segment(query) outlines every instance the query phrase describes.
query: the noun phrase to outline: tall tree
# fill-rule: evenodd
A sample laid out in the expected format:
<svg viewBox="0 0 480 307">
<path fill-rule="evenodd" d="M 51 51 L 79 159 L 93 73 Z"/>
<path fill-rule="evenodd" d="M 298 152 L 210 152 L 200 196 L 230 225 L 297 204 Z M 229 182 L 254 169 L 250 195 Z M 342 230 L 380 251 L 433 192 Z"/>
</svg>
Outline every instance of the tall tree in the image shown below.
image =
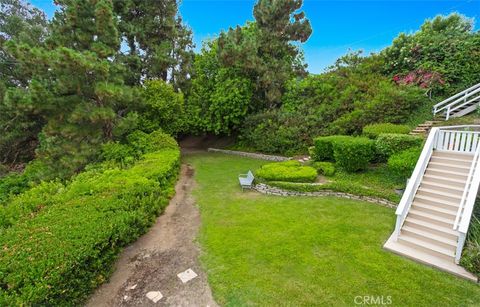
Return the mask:
<svg viewBox="0 0 480 307">
<path fill-rule="evenodd" d="M 24 69 L 21 65 L 17 65 L 17 59 L 7 52 L 6 45 L 7 41 L 14 41 L 26 44 L 33 47 L 37 47 L 42 45 L 48 33 L 47 21 L 44 13 L 21 0 L 0 0 L 0 136 L 0 163 L 15 163 L 27 161 L 32 159 L 37 142 L 37 135 L 44 123 L 43 119 L 38 114 L 30 101 L 26 100 L 20 102 L 11 96 L 6 99 L 5 94 L 9 89 L 25 89 L 29 84 L 31 77 L 28 69 Z"/>
<path fill-rule="evenodd" d="M 46 47 L 33 48 L 29 45 L 12 42 L 8 44 L 9 50 L 23 68 L 30 68 L 32 76 L 28 90 L 7 92 L 7 98 L 19 101 L 31 101 L 37 111 L 44 117 L 46 124 L 42 129 L 40 146 L 37 152 L 39 156 L 51 170 L 53 175 L 67 176 L 80 169 L 96 155 L 100 144 L 114 137 L 118 129 L 127 126 L 124 123 L 132 118 L 129 114 L 132 100 L 132 89 L 124 85 L 122 78 L 122 67 L 114 61 L 114 57 L 119 50 L 120 44 L 111 0 L 58 0 L 59 9 L 56 13 L 52 22 L 52 33 L 46 42 Z"/>
<path fill-rule="evenodd" d="M 153 79 L 157 78 L 173 83 L 176 88 L 183 86 L 187 80 L 193 59 L 192 31 L 183 24 L 182 20 L 178 13 L 178 0 L 114 0 L 115 13 L 119 16 L 119 28 L 123 40 L 127 47 L 121 60 L 129 66 L 130 72 L 129 81 L 133 84 L 139 84 L 142 78 Z"/>
<path fill-rule="evenodd" d="M 233 65 L 237 67 L 254 82 L 256 89 L 256 95 L 257 103 L 265 100 L 267 108 L 279 105 L 286 81 L 293 76 L 300 75 L 305 72 L 306 65 L 303 64 L 302 57 L 299 47 L 295 43 L 303 43 L 308 39 L 312 32 L 311 24 L 303 12 L 298 11 L 302 6 L 302 0 L 260 0 L 255 4 L 253 12 L 256 22 L 243 28 L 238 27 L 220 35 L 219 40 L 219 55 L 223 65 L 229 66 Z"/>
</svg>

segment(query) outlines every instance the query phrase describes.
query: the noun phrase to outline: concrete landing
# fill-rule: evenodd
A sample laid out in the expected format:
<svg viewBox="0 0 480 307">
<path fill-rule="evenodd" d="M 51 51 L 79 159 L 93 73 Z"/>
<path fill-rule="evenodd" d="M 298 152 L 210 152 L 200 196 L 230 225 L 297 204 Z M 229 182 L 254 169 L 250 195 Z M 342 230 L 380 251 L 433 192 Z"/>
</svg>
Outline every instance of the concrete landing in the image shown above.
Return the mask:
<svg viewBox="0 0 480 307">
<path fill-rule="evenodd" d="M 478 282 L 478 278 L 474 275 L 455 263 L 429 254 L 406 245 L 394 240 L 394 234 L 392 234 L 383 247 L 387 250 L 402 256 L 409 258 L 413 260 L 421 263 L 441 270 L 455 275 L 462 278 L 475 282 Z"/>
</svg>

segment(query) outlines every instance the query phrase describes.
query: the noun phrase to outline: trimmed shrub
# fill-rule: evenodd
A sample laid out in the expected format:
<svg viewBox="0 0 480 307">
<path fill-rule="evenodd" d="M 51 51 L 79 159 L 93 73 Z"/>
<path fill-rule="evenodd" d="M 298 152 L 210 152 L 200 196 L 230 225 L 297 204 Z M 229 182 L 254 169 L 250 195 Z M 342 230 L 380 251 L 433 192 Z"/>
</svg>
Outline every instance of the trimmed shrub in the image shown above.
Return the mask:
<svg viewBox="0 0 480 307">
<path fill-rule="evenodd" d="M 314 167 L 304 166 L 298 161 L 291 161 L 265 164 L 259 169 L 255 173 L 258 178 L 268 181 L 275 181 L 298 182 L 314 182 L 317 177 L 317 171 Z"/>
<path fill-rule="evenodd" d="M 315 169 L 317 169 L 318 174 L 321 174 L 327 176 L 333 176 L 335 173 L 335 167 L 333 163 L 329 162 L 313 162 L 312 165 Z"/>
<path fill-rule="evenodd" d="M 334 158 L 338 166 L 339 166 L 348 172 L 353 172 L 365 169 L 367 168 L 369 163 L 374 157 L 375 149 L 373 141 L 367 138 L 361 137 L 350 137 L 337 140 L 333 143 Z"/>
<path fill-rule="evenodd" d="M 80 305 L 91 291 L 106 280 L 111 271 L 111 266 L 120 250 L 144 233 L 167 204 L 174 191 L 174 184 L 178 174 L 180 153 L 178 147 L 174 149 L 168 148 L 145 154 L 141 160 L 128 169 L 93 169 L 82 173 L 73 178 L 71 182 L 65 186 L 55 183 L 42 184 L 20 195 L 1 211 L 0 244 L 2 248 L 0 252 L 0 306 L 29 305 Z"/>
<path fill-rule="evenodd" d="M 422 150 L 421 148 L 410 148 L 399 153 L 392 155 L 388 160 L 388 168 L 395 174 L 402 177 L 406 178 L 410 177 L 415 167 Z"/>
<path fill-rule="evenodd" d="M 389 123 L 378 123 L 376 124 L 372 124 L 368 125 L 363 128 L 363 134 L 368 137 L 373 139 L 378 137 L 381 134 L 387 133 L 404 134 L 408 134 L 410 131 L 410 127 L 406 125 L 402 125 Z"/>
<path fill-rule="evenodd" d="M 377 139 L 375 144 L 376 150 L 379 160 L 385 160 L 392 155 L 413 147 L 420 147 L 423 142 L 423 138 L 415 136 L 410 135 L 398 134 L 380 134 Z"/>
<path fill-rule="evenodd" d="M 320 137 L 314 138 L 314 161 L 334 161 L 333 143 L 337 141 L 351 138 L 350 136 L 336 135 Z"/>
</svg>

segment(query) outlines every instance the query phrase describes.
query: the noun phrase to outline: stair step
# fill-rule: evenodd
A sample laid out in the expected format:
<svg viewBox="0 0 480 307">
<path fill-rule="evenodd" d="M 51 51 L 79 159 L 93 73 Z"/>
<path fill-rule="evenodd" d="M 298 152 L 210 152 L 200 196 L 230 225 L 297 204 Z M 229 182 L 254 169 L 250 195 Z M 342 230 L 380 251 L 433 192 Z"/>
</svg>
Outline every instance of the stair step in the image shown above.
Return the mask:
<svg viewBox="0 0 480 307">
<path fill-rule="evenodd" d="M 420 187 L 417 192 L 417 195 L 424 195 L 430 197 L 431 197 L 437 200 L 437 202 L 442 202 L 446 201 L 451 203 L 458 204 L 460 203 L 462 196 L 463 193 L 453 194 L 442 191 L 434 190 L 435 189 L 430 189 L 420 186 Z"/>
<path fill-rule="evenodd" d="M 398 240 L 399 240 L 408 244 L 415 248 L 417 248 L 423 251 L 450 261 L 454 262 L 455 253 L 452 251 L 441 247 L 435 244 L 430 243 L 416 238 L 412 236 L 403 234 L 399 236 Z"/>
<path fill-rule="evenodd" d="M 412 205 L 412 208 L 422 211 L 435 213 L 436 214 L 440 216 L 446 217 L 455 218 L 457 214 L 457 211 L 453 210 L 446 209 L 441 207 L 427 204 L 425 204 L 419 201 L 415 201 Z"/>
<path fill-rule="evenodd" d="M 405 220 L 404 226 L 410 226 L 414 228 L 419 228 L 436 234 L 437 235 L 450 239 L 455 240 L 459 239 L 458 238 L 458 232 L 449 227 L 445 227 L 412 217 L 407 217 Z"/>
<path fill-rule="evenodd" d="M 429 175 L 433 175 L 440 176 L 445 178 L 452 179 L 463 180 L 463 182 L 466 182 L 468 176 L 468 172 L 467 174 L 445 170 L 427 167 L 426 173 L 425 174 Z"/>
<path fill-rule="evenodd" d="M 466 183 L 466 179 L 464 180 L 450 178 L 442 176 L 433 175 L 427 174 L 425 174 L 423 178 L 426 180 L 433 182 L 442 182 L 442 184 L 451 185 L 452 187 L 454 186 L 462 189 L 464 188 Z"/>
<path fill-rule="evenodd" d="M 408 211 L 408 215 L 416 219 L 423 220 L 433 224 L 437 224 L 441 226 L 448 227 L 452 227 L 453 229 L 454 221 L 455 217 L 447 218 L 442 217 L 438 215 L 433 214 L 411 208 L 409 212 Z"/>
<path fill-rule="evenodd" d="M 418 238 L 425 241 L 440 245 L 444 248 L 446 249 L 453 250 L 455 252 L 457 244 L 456 240 L 446 238 L 435 234 L 425 230 L 423 230 L 408 226 L 404 226 L 401 231 L 402 233 L 406 233 L 410 235 Z"/>
<path fill-rule="evenodd" d="M 474 275 L 467 271 L 462 267 L 442 258 L 432 256 L 432 255 L 410 246 L 406 244 L 402 244 L 401 242 L 395 241 L 395 234 L 393 234 L 387 241 L 384 246 L 384 248 L 397 254 L 411 259 L 420 263 L 434 267 L 444 271 L 469 280 L 474 282 L 478 282 L 478 278 Z"/>
<path fill-rule="evenodd" d="M 440 162 L 430 161 L 428 167 L 430 167 L 438 169 L 443 169 L 454 172 L 463 173 L 468 173 L 471 167 L 467 166 L 454 165 L 447 163 Z"/>
<path fill-rule="evenodd" d="M 432 156 L 437 157 L 448 157 L 456 159 L 466 160 L 471 162 L 473 159 L 473 157 L 474 155 L 470 153 L 463 153 L 448 151 L 434 150 Z"/>
<path fill-rule="evenodd" d="M 441 207 L 448 210 L 458 210 L 459 205 L 460 201 L 458 203 L 446 201 L 447 200 L 439 200 L 438 198 L 432 197 L 425 195 L 417 194 L 414 199 L 414 201 L 419 201 L 426 204 L 437 206 Z"/>
<path fill-rule="evenodd" d="M 429 130 L 423 129 L 417 129 L 419 128 L 412 130 L 412 132 L 417 133 L 425 133 Z"/>
<path fill-rule="evenodd" d="M 464 186 L 455 186 L 447 184 L 440 183 L 432 180 L 428 178 L 424 178 L 421 183 L 421 188 L 422 186 L 429 189 L 436 190 L 444 191 L 450 193 L 459 193 L 463 194 Z"/>
<path fill-rule="evenodd" d="M 446 164 L 462 166 L 462 167 L 466 167 L 470 169 L 472 162 L 471 160 L 460 159 L 451 157 L 443 156 L 432 156 L 431 160 L 429 161 L 433 162 Z"/>
<path fill-rule="evenodd" d="M 463 194 L 463 190 L 456 190 L 455 194 L 441 189 L 434 189 L 420 186 L 418 190 L 426 193 L 430 193 L 436 195 L 434 196 L 439 196 L 452 198 L 453 202 L 454 201 L 457 199 L 459 199 L 460 200 Z"/>
</svg>

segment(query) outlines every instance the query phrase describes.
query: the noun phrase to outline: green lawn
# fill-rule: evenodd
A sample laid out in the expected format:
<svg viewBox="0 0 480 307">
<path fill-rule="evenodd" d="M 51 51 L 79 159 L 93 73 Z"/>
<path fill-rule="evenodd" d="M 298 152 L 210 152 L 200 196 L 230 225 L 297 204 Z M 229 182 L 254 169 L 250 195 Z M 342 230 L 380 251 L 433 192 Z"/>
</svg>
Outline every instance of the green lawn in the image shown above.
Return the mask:
<svg viewBox="0 0 480 307">
<path fill-rule="evenodd" d="M 382 246 L 394 227 L 395 217 L 393 210 L 368 203 L 335 198 L 283 197 L 261 195 L 255 192 L 241 192 L 237 182 L 237 175 L 256 168 L 266 162 L 218 154 L 199 154 L 185 157 L 185 161 L 195 166 L 197 186 L 194 194 L 201 209 L 202 225 L 199 241 L 204 252 L 202 258 L 215 298 L 220 305 L 235 306 L 253 305 L 270 306 L 307 306 L 316 305 L 339 306 L 354 306 L 356 296 L 383 296 L 386 303 L 389 295 L 393 306 L 474 306 L 480 303 L 480 286 L 413 262 L 383 250 Z"/>
</svg>

